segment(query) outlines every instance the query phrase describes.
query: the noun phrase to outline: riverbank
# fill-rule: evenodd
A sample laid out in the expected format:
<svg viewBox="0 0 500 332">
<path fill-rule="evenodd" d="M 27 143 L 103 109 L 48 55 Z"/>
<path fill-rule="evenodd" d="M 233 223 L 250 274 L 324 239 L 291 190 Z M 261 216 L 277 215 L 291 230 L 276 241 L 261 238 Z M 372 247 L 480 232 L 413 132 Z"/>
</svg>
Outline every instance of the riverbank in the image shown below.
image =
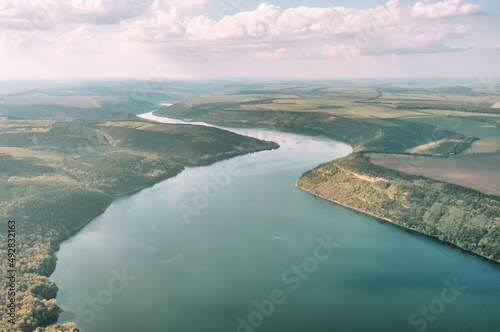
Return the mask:
<svg viewBox="0 0 500 332">
<path fill-rule="evenodd" d="M 349 167 L 343 168 L 349 172 L 362 175 L 347 177 L 347 185 L 351 186 L 355 179 L 365 183 L 363 177 L 374 179 L 383 179 L 385 174 L 389 174 L 397 182 L 405 179 L 406 190 L 398 194 L 413 202 L 402 209 L 394 206 L 394 196 L 398 192 L 390 193 L 396 187 L 382 181 L 372 181 L 375 188 L 368 190 L 389 191 L 389 196 L 377 198 L 381 201 L 371 201 L 369 197 L 364 197 L 355 203 L 362 205 L 372 204 L 372 210 L 377 204 L 386 204 L 388 211 L 371 213 L 366 209 L 361 210 L 378 218 L 391 220 L 398 225 L 438 239 L 485 258 L 495 261 L 500 260 L 500 230 L 496 224 L 495 216 L 500 215 L 497 198 L 482 194 L 472 189 L 442 182 L 419 176 L 413 176 L 369 163 L 362 155 L 373 152 L 380 153 L 399 153 L 414 157 L 418 155 L 407 152 L 418 147 L 433 146 L 425 151 L 428 156 L 444 157 L 458 155 L 470 147 L 474 138 L 429 126 L 391 119 L 398 126 L 388 127 L 343 117 L 335 117 L 319 112 L 284 112 L 253 110 L 217 110 L 209 113 L 201 112 L 195 120 L 223 126 L 246 127 L 253 125 L 257 126 L 283 129 L 293 132 L 301 132 L 305 130 L 313 134 L 321 134 L 336 139 L 340 138 L 352 145 L 355 153 L 348 157 Z M 443 202 L 437 205 L 425 201 L 425 189 L 420 188 L 419 181 L 430 187 L 446 186 L 449 192 L 442 197 Z M 352 195 L 361 197 L 367 193 L 351 191 L 345 193 L 345 189 L 338 186 L 333 189 L 347 196 Z M 421 196 L 416 198 L 403 195 L 405 191 L 416 192 Z M 343 200 L 333 200 L 351 209 L 356 207 Z M 186 112 L 192 112 L 192 109 L 173 109 L 179 116 Z M 463 197 L 471 206 L 460 206 L 458 197 Z M 369 175 L 356 171 L 360 167 L 369 170 Z M 171 108 L 153 114 L 170 114 Z M 383 217 L 390 209 L 395 214 L 388 217 Z M 487 212 L 479 212 L 483 207 Z M 405 202 L 399 202 L 404 207 Z M 409 215 L 410 209 L 414 215 Z M 379 205 L 376 210 L 383 208 Z"/>
<path fill-rule="evenodd" d="M 500 199 L 486 195 L 471 189 L 418 176 L 413 176 L 387 169 L 371 164 L 363 154 L 357 153 L 344 158 L 323 164 L 303 174 L 296 183 L 298 187 L 319 197 L 425 235 L 433 237 L 472 253 L 498 263 L 500 259 L 500 231 L 498 227 L 498 217 L 500 213 Z M 375 177 L 384 178 L 379 181 L 369 181 L 353 174 L 362 174 L 368 178 Z"/>
<path fill-rule="evenodd" d="M 333 200 L 328 198 L 309 190 L 303 188 L 297 185 L 297 188 L 301 189 L 321 199 L 326 200 L 335 204 L 362 214 L 370 216 L 382 222 L 386 222 L 406 230 L 410 232 L 418 234 L 432 239 L 438 242 L 443 243 L 452 247 L 462 250 L 462 251 L 493 263 L 500 263 L 500 260 L 496 260 L 485 256 L 470 250 L 466 250 L 449 241 L 441 240 L 438 236 L 434 235 L 427 234 L 414 228 L 409 228 L 401 225 L 393 220 L 379 216 L 357 208 L 349 206 L 338 201 Z"/>
<path fill-rule="evenodd" d="M 469 307 L 494 312 L 494 299 L 486 295 L 497 291 L 498 267 L 424 237 L 386 225 L 367 215 L 336 206 L 295 188 L 294 184 L 302 173 L 325 161 L 347 155 L 353 150 L 345 144 L 337 143 L 323 136 L 308 137 L 272 131 L 240 130 L 258 138 L 271 133 L 282 148 L 275 151 L 256 154 L 255 158 L 241 157 L 202 168 L 189 168 L 178 176 L 155 187 L 119 201 L 80 233 L 62 246 L 57 269 L 53 276 L 61 290 L 60 302 L 65 310 L 59 322 L 76 321 L 83 330 L 136 331 L 145 325 L 152 330 L 195 330 L 200 322 L 211 321 L 206 331 L 233 331 L 239 327 L 235 319 L 240 316 L 244 318 L 254 310 L 253 301 L 262 302 L 275 287 L 284 290 L 289 301 L 279 308 L 280 315 L 266 319 L 266 331 L 303 331 L 307 328 L 320 331 L 324 326 L 336 326 L 344 330 L 387 330 L 387 323 L 397 331 L 405 330 L 408 325 L 408 317 L 414 310 L 434 297 L 431 291 L 439 288 L 445 278 L 452 281 L 456 278 L 471 289 L 447 312 L 452 315 L 465 309 L 466 315 L 457 316 L 460 320 L 439 320 L 434 327 L 440 330 L 456 330 L 478 314 Z M 104 308 L 90 323 L 84 321 L 88 316 L 77 310 L 87 296 L 95 297 L 108 282 L 111 269 L 122 270 L 136 278 L 110 303 L 102 303 Z M 300 290 L 288 293 L 291 281 L 284 282 L 280 277 L 292 266 L 307 262 L 307 272 L 311 271 L 310 259 L 319 237 L 330 243 L 341 244 L 328 261 L 318 263 L 318 270 L 307 280 L 301 281 Z M 220 174 L 233 164 L 239 164 L 241 172 L 227 180 L 215 179 L 208 174 Z M 196 209 L 188 224 L 179 210 L 180 205 Z M 156 310 L 164 309 L 164 315 L 148 316 L 149 308 L 143 310 L 144 304 L 153 303 Z M 96 265 L 95 274 L 86 276 L 80 272 Z M 317 303 L 304 313 L 303 303 Z M 313 320 L 309 320 L 313 311 L 320 314 Z M 99 239 L 97 244 L 89 247 L 88 242 Z M 359 322 L 359 315 L 368 318 Z M 77 294 L 69 298 L 63 294 Z M 355 179 L 374 184 L 361 178 Z M 365 173 L 352 170 L 359 175 Z"/>
<path fill-rule="evenodd" d="M 6 119 L 3 123 L 6 129 L 0 134 L 0 143 L 4 147 L 0 156 L 0 164 L 5 171 L 0 178 L 0 214 L 4 220 L 16 220 L 18 234 L 22 234 L 22 249 L 17 256 L 16 267 L 20 278 L 32 286 L 18 292 L 20 299 L 18 305 L 24 309 L 19 312 L 12 328 L 23 332 L 31 332 L 37 328 L 56 322 L 60 310 L 55 301 L 57 287 L 49 278 L 56 266 L 56 253 L 63 242 L 103 212 L 118 197 L 126 196 L 179 174 L 187 166 L 200 166 L 250 153 L 279 148 L 278 144 L 242 136 L 215 128 L 187 126 L 160 125 L 142 120 L 97 122 L 75 121 L 54 121 Z M 0 278 L 6 277 L 7 269 L 1 269 Z M 6 289 L 0 289 L 0 298 L 5 298 Z M 4 314 L 0 323 L 9 324 Z M 6 232 L 1 232 L 0 240 L 4 241 Z M 0 249 L 0 254 L 7 256 L 5 249 Z M 17 139 L 12 141 L 14 135 Z"/>
</svg>

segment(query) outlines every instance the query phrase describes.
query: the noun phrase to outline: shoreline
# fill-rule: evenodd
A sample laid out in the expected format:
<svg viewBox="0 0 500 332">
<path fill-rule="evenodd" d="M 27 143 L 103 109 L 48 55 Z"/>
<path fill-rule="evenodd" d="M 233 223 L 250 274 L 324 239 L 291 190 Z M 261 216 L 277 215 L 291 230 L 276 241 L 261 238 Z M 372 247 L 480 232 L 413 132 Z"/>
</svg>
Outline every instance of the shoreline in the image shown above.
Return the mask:
<svg viewBox="0 0 500 332">
<path fill-rule="evenodd" d="M 130 195 L 133 195 L 145 189 L 150 188 L 157 184 L 175 177 L 180 174 L 188 167 L 205 167 L 221 161 L 227 160 L 238 157 L 255 153 L 273 150 L 277 148 L 271 148 L 240 154 L 230 155 L 225 158 L 213 158 L 206 161 L 197 165 L 184 165 L 176 171 L 165 175 L 156 180 L 153 180 L 144 185 L 126 192 L 113 195 L 109 195 L 111 202 L 103 208 L 99 210 L 91 217 L 86 220 L 79 226 L 71 230 L 68 230 L 70 235 L 59 243 L 59 245 L 68 239 L 76 234 L 84 227 L 94 219 L 104 212 L 115 200 L 119 198 L 123 198 Z"/>
<path fill-rule="evenodd" d="M 299 186 L 297 181 L 296 187 L 304 191 L 324 200 L 343 207 L 360 213 L 366 215 L 370 216 L 376 219 L 393 225 L 401 228 L 410 232 L 418 234 L 434 240 L 442 244 L 445 244 L 457 249 L 459 249 L 465 253 L 470 254 L 496 264 L 500 264 L 500 260 L 495 260 L 475 252 L 462 248 L 455 244 L 445 240 L 441 240 L 438 236 L 427 234 L 423 232 L 413 228 L 404 226 L 390 219 L 378 216 L 368 212 L 352 207 L 331 199 L 326 198 L 319 194 L 314 193 L 310 191 Z"/>
<path fill-rule="evenodd" d="M 103 208 L 99 210 L 91 217 L 86 220 L 79 226 L 69 231 L 70 234 L 67 239 L 64 239 L 61 244 L 68 239 L 76 234 L 84 227 L 93 220 L 100 215 L 112 204 L 117 200 L 115 199 L 121 198 L 138 193 L 144 189 L 150 188 L 157 184 L 174 177 L 178 175 L 184 171 L 185 167 L 183 166 L 181 170 L 173 174 L 167 174 L 163 177 L 157 181 L 153 181 L 143 186 L 134 189 L 127 192 L 118 194 L 111 196 L 111 202 Z"/>
<path fill-rule="evenodd" d="M 372 217 L 380 221 L 387 222 L 391 224 L 402 228 L 410 232 L 424 236 L 437 241 L 442 244 L 450 245 L 451 247 L 459 249 L 465 253 L 471 254 L 479 258 L 486 259 L 487 261 L 499 264 L 500 260 L 496 260 L 485 256 L 470 250 L 465 249 L 453 243 L 446 240 L 442 240 L 437 236 L 428 234 L 413 228 L 404 226 L 390 219 L 381 217 L 341 203 L 337 201 L 326 198 L 318 194 L 315 194 L 299 186 L 298 187 L 298 179 L 295 184 L 297 188 L 305 191 L 315 196 L 338 205 Z M 356 149 L 353 143 L 347 140 L 337 137 L 332 137 L 332 135 L 327 135 L 310 130 L 302 130 L 295 128 L 294 129 L 288 128 L 275 128 L 281 131 L 310 135 L 323 135 L 332 139 L 340 141 L 349 144 L 351 147 L 352 151 L 349 155 L 356 152 Z M 232 124 L 230 125 L 236 128 L 256 128 L 250 124 L 247 126 L 242 125 L 240 126 Z M 154 116 L 164 118 L 170 118 L 167 116 L 153 114 L 158 111 L 153 111 L 147 114 Z M 218 126 L 224 127 L 222 124 L 205 123 L 211 126 L 219 127 Z M 183 122 L 185 120 L 175 119 Z M 383 153 L 381 152 L 371 152 L 374 153 Z M 415 154 L 408 153 L 408 155 L 413 155 Z M 145 120 L 156 121 L 150 119 Z M 363 151 L 366 152 L 371 153 L 368 151 Z"/>
<path fill-rule="evenodd" d="M 76 235 L 86 226 L 102 214 L 118 199 L 136 194 L 145 189 L 150 188 L 164 181 L 174 178 L 186 170 L 187 167 L 206 167 L 219 162 L 232 159 L 238 157 L 261 152 L 276 150 L 280 148 L 279 144 L 273 141 L 262 140 L 266 142 L 274 143 L 272 145 L 252 151 L 237 151 L 229 152 L 223 156 L 216 156 L 214 155 L 209 158 L 204 160 L 200 160 L 198 164 L 194 165 L 180 165 L 180 167 L 176 167 L 172 172 L 168 172 L 162 176 L 152 179 L 143 185 L 123 193 L 119 193 L 113 195 L 105 194 L 110 198 L 110 202 L 98 210 L 90 217 L 84 220 L 78 227 L 67 230 L 67 236 L 65 236 L 58 241 L 52 254 L 51 255 L 55 257 L 55 264 L 47 276 L 57 287 L 57 284 L 50 278 L 56 269 L 57 261 L 57 254 L 60 250 L 62 244 Z M 145 119 L 138 116 L 142 120 L 150 122 L 158 122 L 154 120 Z M 235 132 L 220 127 L 219 129 L 233 133 Z M 59 321 L 60 314 L 56 316 Z M 241 134 L 235 133 L 236 134 L 242 136 Z M 55 298 L 57 300 L 57 294 Z M 217 128 L 217 126 L 212 126 Z"/>
<path fill-rule="evenodd" d="M 341 203 L 337 201 L 326 198 L 318 194 L 315 194 L 305 189 L 298 186 L 298 179 L 295 184 L 297 188 L 305 191 L 315 196 L 352 210 L 372 217 L 384 222 L 387 222 L 391 224 L 402 228 L 406 230 L 432 239 L 442 244 L 445 244 L 461 250 L 466 253 L 471 254 L 479 258 L 486 259 L 487 261 L 499 264 L 500 260 L 496 260 L 485 256 L 473 251 L 465 249 L 453 243 L 446 240 L 442 240 L 437 236 L 428 234 L 413 228 L 404 226 L 390 219 L 381 217 Z M 350 155 L 356 152 L 353 142 L 337 137 L 332 137 L 332 135 L 327 135 L 311 130 L 302 130 L 295 128 L 275 128 L 281 131 L 310 135 L 323 135 L 332 139 L 340 141 L 348 144 L 351 146 L 352 152 L 348 155 Z M 243 125 L 239 126 L 234 124 L 230 125 L 236 128 L 256 128 L 250 124 L 247 126 Z M 153 111 L 147 114 L 150 115 L 162 118 L 173 119 L 166 116 L 153 114 L 158 111 Z M 216 127 L 220 126 L 223 128 L 224 124 L 216 123 L 203 123 Z M 176 119 L 174 120 L 185 122 L 184 120 Z M 367 154 L 371 151 L 363 151 Z M 384 152 L 370 152 L 372 153 L 382 153 Z M 414 154 L 408 153 L 408 155 L 416 155 Z M 156 120 L 146 119 L 152 121 Z M 227 127 L 225 130 L 229 130 Z"/>
<path fill-rule="evenodd" d="M 91 217 L 86 220 L 78 227 L 71 230 L 69 230 L 70 235 L 68 238 L 69 240 L 69 238 L 75 234 L 85 226 L 101 214 L 114 202 L 112 200 L 110 203 L 103 208 L 98 211 Z M 67 240 L 67 239 L 64 239 L 60 244 Z"/>
</svg>

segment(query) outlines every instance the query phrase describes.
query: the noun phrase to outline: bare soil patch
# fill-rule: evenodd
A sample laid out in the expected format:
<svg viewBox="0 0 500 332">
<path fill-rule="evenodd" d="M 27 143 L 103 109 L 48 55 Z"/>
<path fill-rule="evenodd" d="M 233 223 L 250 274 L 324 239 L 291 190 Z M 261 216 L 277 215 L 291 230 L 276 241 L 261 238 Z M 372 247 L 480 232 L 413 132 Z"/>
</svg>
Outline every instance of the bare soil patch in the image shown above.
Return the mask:
<svg viewBox="0 0 500 332">
<path fill-rule="evenodd" d="M 420 175 L 437 180 L 456 184 L 471 188 L 487 194 L 491 194 L 500 196 L 500 153 L 493 153 L 489 154 L 484 154 L 466 155 L 447 158 L 423 157 L 404 155 L 374 154 L 370 154 L 370 161 L 374 164 L 391 169 L 414 175 Z"/>
</svg>

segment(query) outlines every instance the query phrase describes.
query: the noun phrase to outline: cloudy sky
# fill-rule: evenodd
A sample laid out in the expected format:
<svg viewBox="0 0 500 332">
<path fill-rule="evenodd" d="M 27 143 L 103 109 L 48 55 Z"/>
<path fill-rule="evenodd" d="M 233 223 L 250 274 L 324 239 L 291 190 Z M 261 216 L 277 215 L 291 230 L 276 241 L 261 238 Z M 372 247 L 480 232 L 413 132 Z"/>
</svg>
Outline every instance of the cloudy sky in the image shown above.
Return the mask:
<svg viewBox="0 0 500 332">
<path fill-rule="evenodd" d="M 0 5 L 0 79 L 43 78 L 138 78 L 150 75 L 160 78 L 240 77 L 459 77 L 500 76 L 500 1 L 496 0 L 362 0 L 358 1 L 338 0 L 323 1 L 273 0 L 266 2 L 251 0 L 1 0 Z"/>
</svg>

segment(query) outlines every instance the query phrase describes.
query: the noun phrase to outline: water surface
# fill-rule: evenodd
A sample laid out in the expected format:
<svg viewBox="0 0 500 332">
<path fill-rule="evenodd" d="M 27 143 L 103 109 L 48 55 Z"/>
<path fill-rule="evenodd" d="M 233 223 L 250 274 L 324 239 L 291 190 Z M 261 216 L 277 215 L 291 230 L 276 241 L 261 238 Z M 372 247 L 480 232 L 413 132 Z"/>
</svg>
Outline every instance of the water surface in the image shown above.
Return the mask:
<svg viewBox="0 0 500 332">
<path fill-rule="evenodd" d="M 260 129 L 232 129 L 239 133 L 278 142 L 282 148 L 224 160 L 208 167 L 189 168 L 177 176 L 131 196 L 117 200 L 109 208 L 61 246 L 56 270 L 51 277 L 59 287 L 58 302 L 65 311 L 60 317 L 59 322 L 74 321 L 85 331 L 340 331 L 496 331 L 500 329 L 500 270 L 499 266 L 428 238 L 317 198 L 295 187 L 296 180 L 302 173 L 323 162 L 351 153 L 351 146 L 323 137 L 314 137 Z M 334 244 L 325 248 L 325 242 Z"/>
</svg>

